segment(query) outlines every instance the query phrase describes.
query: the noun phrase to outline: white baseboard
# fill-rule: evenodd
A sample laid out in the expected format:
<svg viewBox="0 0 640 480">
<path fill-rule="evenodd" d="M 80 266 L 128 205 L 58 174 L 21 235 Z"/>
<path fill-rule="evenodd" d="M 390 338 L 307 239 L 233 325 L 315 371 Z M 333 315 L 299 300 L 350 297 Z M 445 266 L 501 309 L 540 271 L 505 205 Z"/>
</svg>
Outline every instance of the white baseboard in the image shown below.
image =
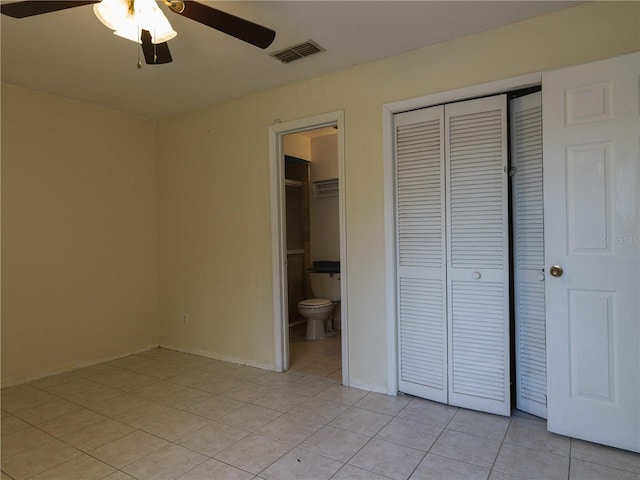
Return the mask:
<svg viewBox="0 0 640 480">
<path fill-rule="evenodd" d="M 388 394 L 386 386 L 374 385 L 360 382 L 356 381 L 350 381 L 349 387 L 372 392 L 379 393 Z"/>
<path fill-rule="evenodd" d="M 212 359 L 219 360 L 231 363 L 249 366 L 271 371 L 275 371 L 275 364 L 265 364 L 249 360 L 239 357 L 232 357 L 218 354 L 209 350 L 192 347 L 181 347 L 165 343 L 161 343 L 159 347 L 180 352 L 188 353 L 201 356 Z"/>
<path fill-rule="evenodd" d="M 148 345 L 135 347 L 131 350 L 113 355 L 105 356 L 100 357 L 54 368 L 41 371 L 29 376 L 7 380 L 2 379 L 2 388 L 9 387 L 34 381 L 51 376 L 69 372 L 83 368 L 111 361 L 153 349 L 159 347 L 158 343 Z"/>
</svg>

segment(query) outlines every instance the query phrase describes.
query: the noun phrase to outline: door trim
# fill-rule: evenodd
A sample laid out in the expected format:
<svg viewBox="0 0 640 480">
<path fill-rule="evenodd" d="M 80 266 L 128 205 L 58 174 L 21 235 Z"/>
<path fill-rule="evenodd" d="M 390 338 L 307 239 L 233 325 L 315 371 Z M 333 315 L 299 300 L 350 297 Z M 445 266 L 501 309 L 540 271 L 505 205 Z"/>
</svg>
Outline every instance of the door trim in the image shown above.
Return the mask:
<svg viewBox="0 0 640 480">
<path fill-rule="evenodd" d="M 396 251 L 394 203 L 394 137 L 393 133 L 394 115 L 403 112 L 457 101 L 498 94 L 534 86 L 541 85 L 542 77 L 540 72 L 496 81 L 396 102 L 384 104 L 382 109 L 383 125 L 384 232 L 385 254 L 385 278 L 387 354 L 387 394 L 395 396 L 398 392 L 398 354 L 396 280 Z"/>
<path fill-rule="evenodd" d="M 274 334 L 274 363 L 276 372 L 286 371 L 289 367 L 289 345 L 287 293 L 286 248 L 284 189 L 283 137 L 288 134 L 333 125 L 337 126 L 338 144 L 339 213 L 341 277 L 341 319 L 342 385 L 349 386 L 348 345 L 348 302 L 347 243 L 346 196 L 344 150 L 344 111 L 336 111 L 310 117 L 284 122 L 279 121 L 269 126 L 270 205 L 271 221 L 272 271 L 273 318 Z"/>
</svg>

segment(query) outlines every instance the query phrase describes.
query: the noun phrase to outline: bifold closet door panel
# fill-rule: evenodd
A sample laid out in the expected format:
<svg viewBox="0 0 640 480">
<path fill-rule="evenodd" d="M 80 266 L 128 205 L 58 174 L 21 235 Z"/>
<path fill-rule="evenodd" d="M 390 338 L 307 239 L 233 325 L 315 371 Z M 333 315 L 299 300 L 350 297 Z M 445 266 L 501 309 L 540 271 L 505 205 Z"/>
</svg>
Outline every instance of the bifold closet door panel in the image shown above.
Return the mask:
<svg viewBox="0 0 640 480">
<path fill-rule="evenodd" d="M 511 164 L 514 169 L 512 178 L 514 290 L 516 395 L 516 404 L 518 409 L 543 418 L 547 417 L 546 398 L 546 360 L 544 238 L 542 128 L 542 96 L 540 91 L 511 100 Z"/>
<path fill-rule="evenodd" d="M 505 95 L 445 105 L 446 212 L 447 226 L 448 361 L 449 404 L 510 416 L 509 279 L 509 241 L 507 112 Z"/>
<path fill-rule="evenodd" d="M 444 143 L 443 106 L 436 106 L 431 108 L 395 115 L 396 159 L 396 230 L 397 306 L 399 354 L 399 387 L 400 391 L 447 404 L 447 358 L 445 248 Z"/>
</svg>

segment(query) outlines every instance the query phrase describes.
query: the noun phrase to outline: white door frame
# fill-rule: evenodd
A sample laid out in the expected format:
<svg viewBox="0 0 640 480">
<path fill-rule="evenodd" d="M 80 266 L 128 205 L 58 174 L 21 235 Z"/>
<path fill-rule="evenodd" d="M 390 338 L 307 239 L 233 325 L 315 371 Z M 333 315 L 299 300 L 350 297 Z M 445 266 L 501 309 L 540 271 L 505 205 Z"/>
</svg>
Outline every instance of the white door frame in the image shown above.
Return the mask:
<svg viewBox="0 0 640 480">
<path fill-rule="evenodd" d="M 287 288 L 285 210 L 283 137 L 288 134 L 329 126 L 337 125 L 338 145 L 339 215 L 341 279 L 341 338 L 342 360 L 342 384 L 348 386 L 348 330 L 347 305 L 348 301 L 347 290 L 347 265 L 345 183 L 344 140 L 344 111 L 336 111 L 296 120 L 275 123 L 269 127 L 270 196 L 271 211 L 272 275 L 273 281 L 273 307 L 275 370 L 280 373 L 289 369 L 289 342 Z"/>
<path fill-rule="evenodd" d="M 534 73 L 526 75 L 482 84 L 391 103 L 383 105 L 383 153 L 384 183 L 384 214 L 385 268 L 386 272 L 385 286 L 387 329 L 387 394 L 396 396 L 398 392 L 398 353 L 396 285 L 396 256 L 394 168 L 394 114 L 446 103 L 507 92 L 534 86 L 541 85 L 542 73 Z"/>
</svg>

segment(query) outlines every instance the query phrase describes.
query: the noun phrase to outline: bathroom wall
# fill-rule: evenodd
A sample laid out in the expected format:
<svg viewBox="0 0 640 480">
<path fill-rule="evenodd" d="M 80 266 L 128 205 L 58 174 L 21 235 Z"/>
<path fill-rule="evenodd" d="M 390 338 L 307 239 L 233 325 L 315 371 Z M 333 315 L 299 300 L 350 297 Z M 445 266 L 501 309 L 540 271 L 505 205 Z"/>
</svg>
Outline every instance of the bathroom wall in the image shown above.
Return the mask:
<svg viewBox="0 0 640 480">
<path fill-rule="evenodd" d="M 284 154 L 296 157 L 305 160 L 310 161 L 312 156 L 311 149 L 311 139 L 306 136 L 298 134 L 290 134 L 283 137 L 283 148 Z"/>
<path fill-rule="evenodd" d="M 313 193 L 313 187 L 310 202 L 311 229 L 311 261 L 340 261 L 339 207 L 339 200 L 337 195 L 328 197 L 317 198 Z M 311 182 L 338 178 L 338 134 L 331 134 L 311 138 Z"/>
</svg>

